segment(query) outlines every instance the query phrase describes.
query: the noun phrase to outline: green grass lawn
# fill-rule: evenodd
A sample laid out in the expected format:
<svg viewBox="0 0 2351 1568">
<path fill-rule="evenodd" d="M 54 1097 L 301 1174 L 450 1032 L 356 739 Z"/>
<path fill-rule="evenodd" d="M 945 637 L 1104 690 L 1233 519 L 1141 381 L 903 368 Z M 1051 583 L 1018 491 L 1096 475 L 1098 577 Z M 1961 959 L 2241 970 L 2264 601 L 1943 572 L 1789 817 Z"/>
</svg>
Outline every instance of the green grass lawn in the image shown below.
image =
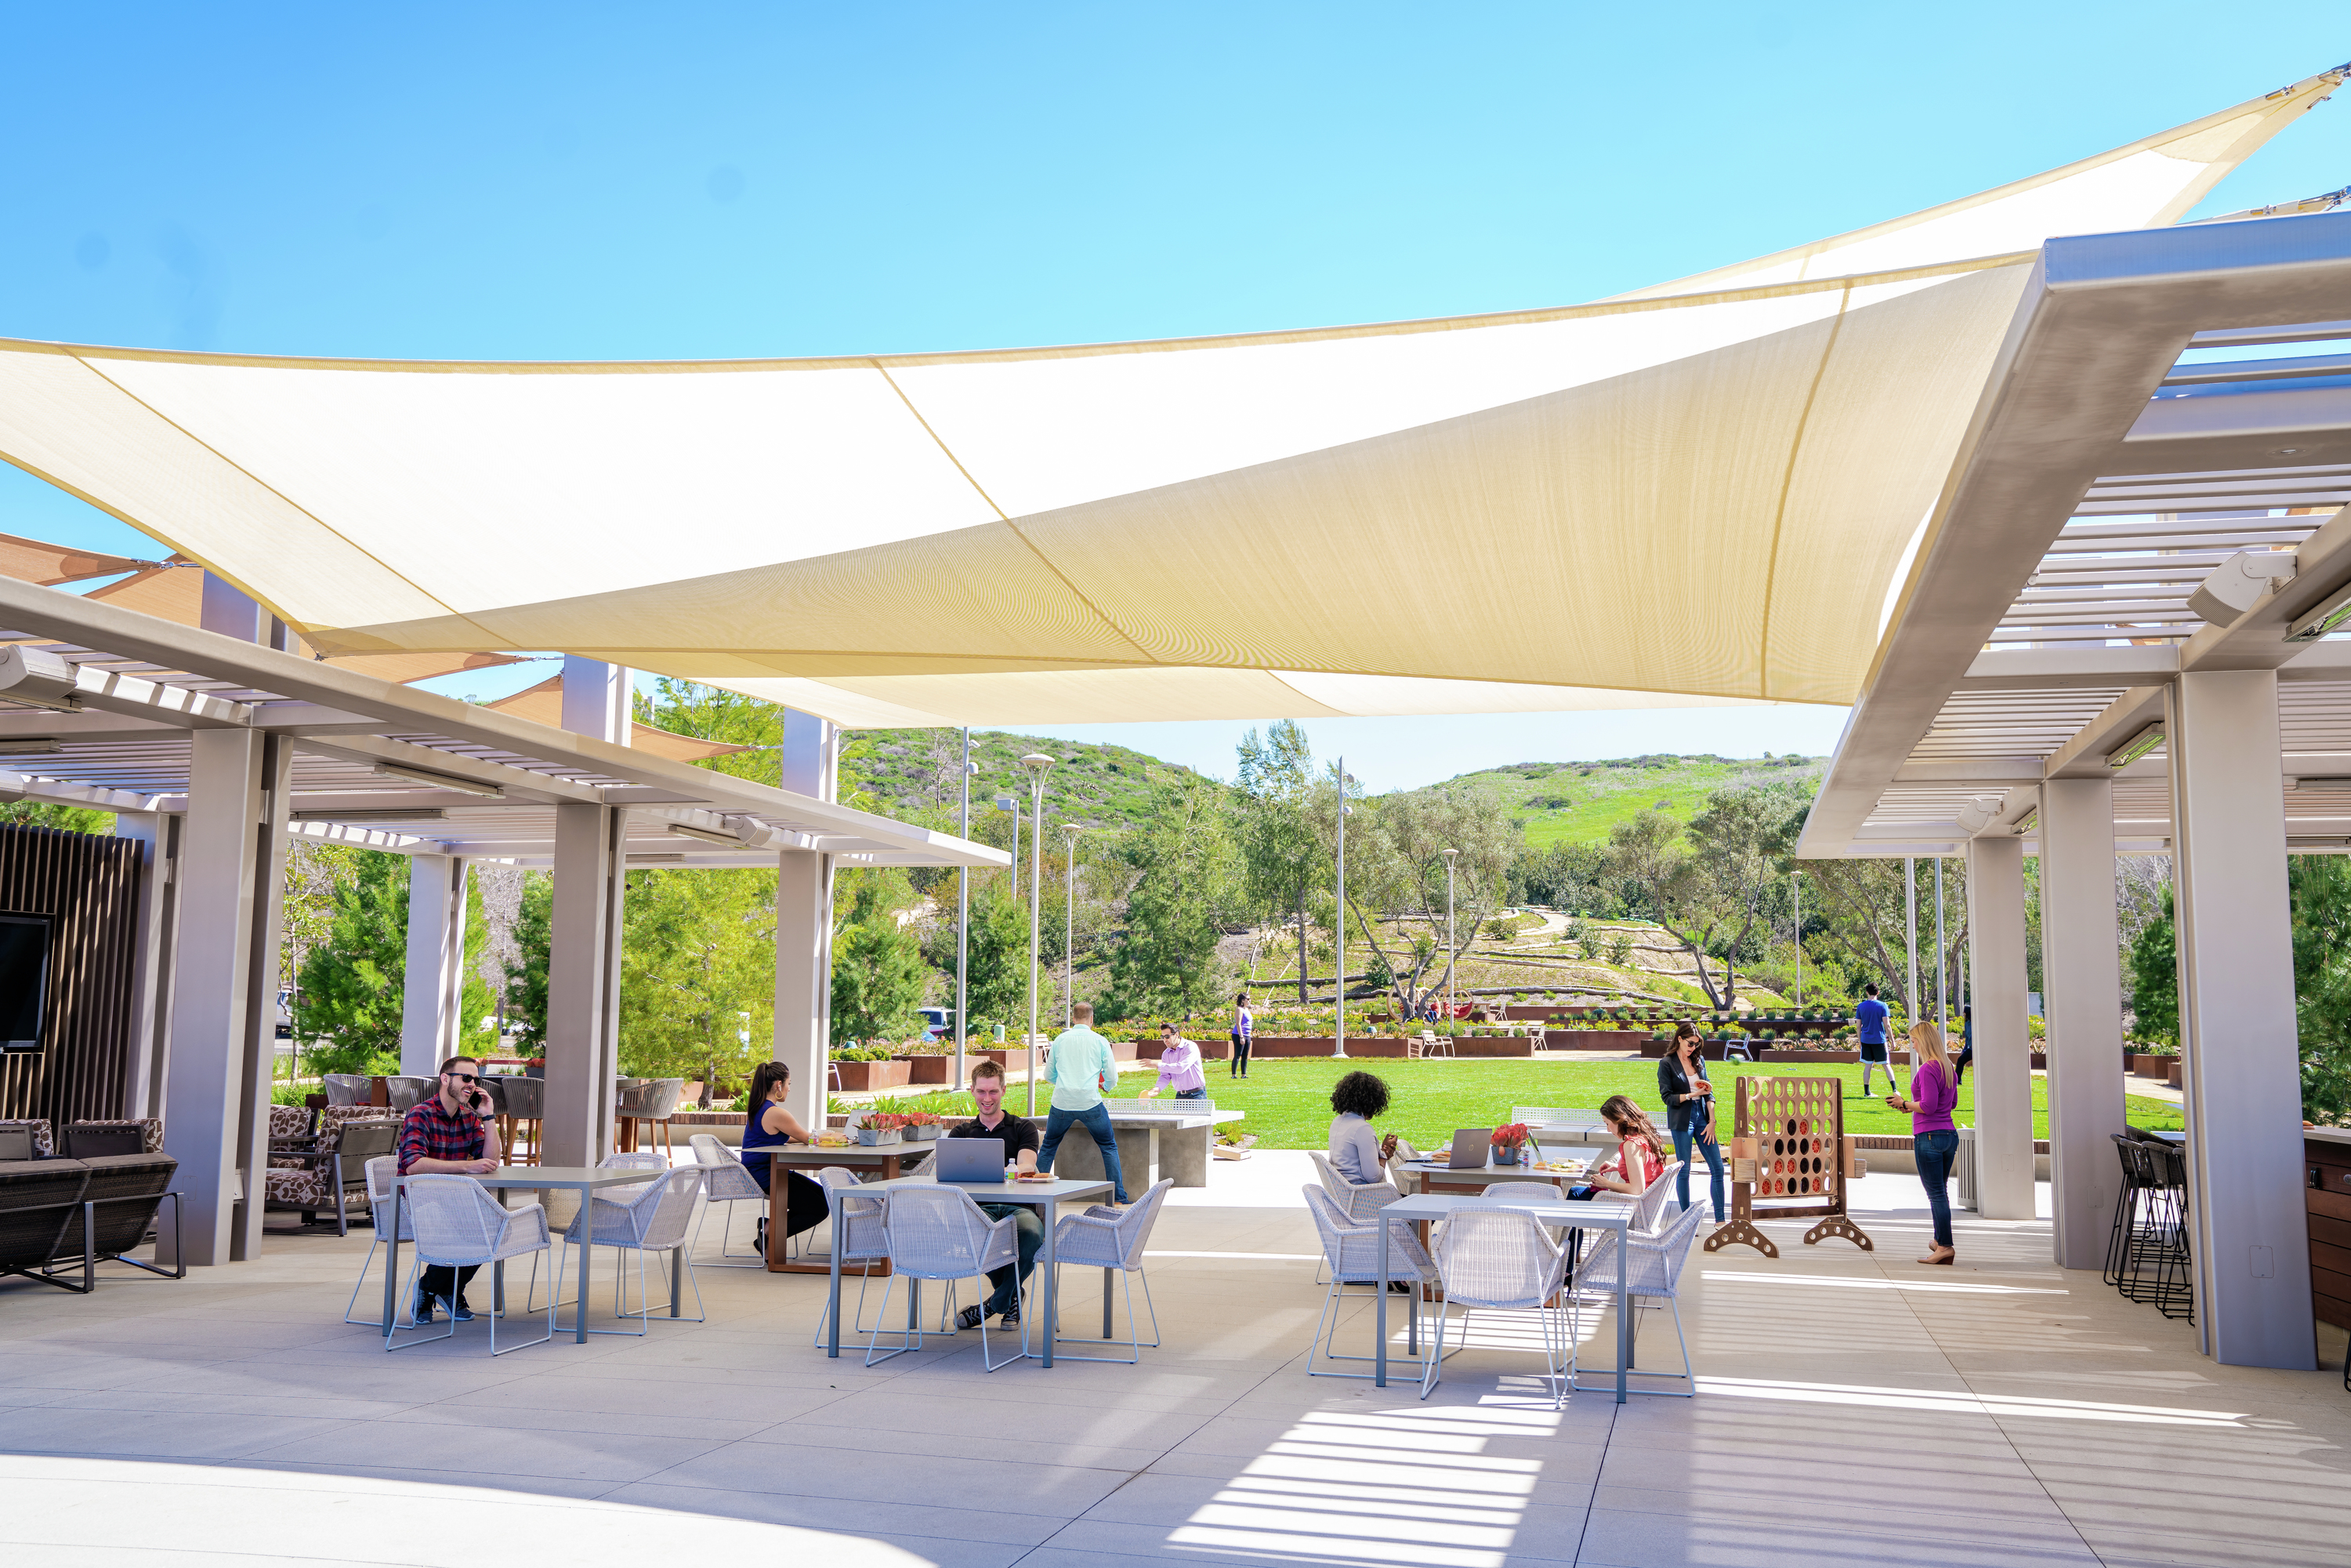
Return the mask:
<svg viewBox="0 0 2351 1568">
<path fill-rule="evenodd" d="M 1391 1107 L 1381 1125 L 1426 1148 L 1443 1145 L 1456 1128 L 1491 1126 L 1507 1120 L 1513 1104 L 1595 1107 L 1609 1095 L 1625 1092 L 1664 1124 L 1654 1062 L 1567 1062 L 1487 1060 L 1423 1061 L 1365 1060 L 1343 1062 L 1322 1058 L 1253 1061 L 1249 1080 L 1233 1080 L 1221 1063 L 1208 1062 L 1208 1087 L 1218 1110 L 1243 1110 L 1249 1118 L 1238 1130 L 1257 1134 L 1263 1147 L 1323 1148 L 1327 1142 L 1330 1088 L 1343 1071 L 1359 1067 L 1382 1078 L 1390 1087 Z M 1711 1062 L 1708 1069 L 1723 1102 L 1723 1135 L 1728 1136 L 1735 1093 L 1729 1082 L 1736 1075 L 1837 1077 L 1846 1083 L 1845 1131 L 1853 1134 L 1908 1134 L 1910 1121 L 1873 1096 L 1883 1092 L 1883 1075 L 1872 1076 L 1873 1099 L 1860 1099 L 1860 1066 L 1842 1063 L 1806 1068 Z M 2168 1103 L 2133 1096 L 2126 1103 L 2129 1122 L 2148 1128 L 2182 1127 L 2180 1109 Z M 2046 1080 L 2033 1079 L 2034 1136 L 2047 1136 Z M 1961 1092 L 1957 1119 L 1972 1122 L 1975 1074 L 1971 1071 Z M 1016 1088 L 1007 1100 L 1018 1108 L 1022 1092 Z"/>
</svg>

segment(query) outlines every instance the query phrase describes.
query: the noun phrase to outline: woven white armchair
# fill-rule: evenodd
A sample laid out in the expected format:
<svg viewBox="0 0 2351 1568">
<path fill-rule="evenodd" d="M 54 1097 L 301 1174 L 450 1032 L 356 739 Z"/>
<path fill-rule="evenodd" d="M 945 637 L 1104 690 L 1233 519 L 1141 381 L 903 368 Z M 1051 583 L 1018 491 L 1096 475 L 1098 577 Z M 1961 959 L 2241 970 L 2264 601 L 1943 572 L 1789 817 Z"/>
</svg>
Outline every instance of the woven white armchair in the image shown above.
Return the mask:
<svg viewBox="0 0 2351 1568">
<path fill-rule="evenodd" d="M 713 1266 L 765 1269 L 767 1260 L 757 1251 L 736 1255 L 727 1249 L 733 1207 L 741 1203 L 758 1205 L 758 1212 L 764 1213 L 770 1197 L 737 1156 L 713 1134 L 694 1134 L 688 1142 L 704 1174 L 705 1206 L 696 1218 L 695 1244 L 698 1246 L 701 1225 L 714 1207 L 722 1213 L 719 1256 Z"/>
<path fill-rule="evenodd" d="M 625 1311 L 625 1271 L 615 1274 L 616 1316 L 637 1315 L 641 1322 L 639 1330 L 590 1330 L 594 1333 L 642 1335 L 648 1331 L 652 1310 L 645 1286 L 644 1267 L 646 1255 L 684 1249 L 704 1176 L 700 1166 L 677 1167 L 660 1179 L 621 1191 L 614 1198 L 597 1195 L 581 1208 L 565 1235 L 566 1243 L 578 1243 L 586 1227 L 589 1244 L 636 1252 L 640 1309 L 634 1315 Z M 680 1321 L 705 1322 L 706 1317 L 689 1253 L 681 1253 L 684 1279 L 694 1288 L 697 1313 Z M 555 1293 L 561 1294 L 565 1256 L 558 1251 Z M 629 1168 L 616 1163 L 648 1157 L 616 1154 L 605 1163 L 612 1168 Z M 648 1156 L 664 1164 L 662 1155 Z"/>
<path fill-rule="evenodd" d="M 887 1189 L 883 1220 L 892 1270 L 867 1349 L 867 1366 L 922 1347 L 925 1335 L 919 1324 L 919 1282 L 927 1280 L 945 1283 L 946 1310 L 954 1309 L 956 1283 L 1018 1264 L 1017 1230 L 1014 1216 L 991 1221 L 964 1187 L 919 1186 Z M 879 1358 L 875 1356 L 893 1290 L 902 1277 L 909 1285 L 908 1320 L 900 1346 Z M 985 1316 L 980 1324 L 984 1369 L 992 1372 L 1027 1354 L 1027 1329 L 1024 1316 L 1021 1351 L 1000 1361 L 991 1360 Z"/>
<path fill-rule="evenodd" d="M 1364 1223 L 1379 1208 L 1401 1199 L 1402 1193 L 1392 1182 L 1352 1183 L 1331 1164 L 1325 1153 L 1310 1150 L 1310 1156 L 1323 1186 L 1349 1224 Z M 1322 1282 L 1324 1264 L 1317 1263 L 1317 1282 Z"/>
<path fill-rule="evenodd" d="M 1454 1305 L 1462 1308 L 1462 1336 L 1467 1343 L 1470 1313 L 1478 1309 L 1532 1312 L 1541 1332 L 1549 1379 L 1555 1384 L 1554 1408 L 1563 1404 L 1573 1375 L 1573 1338 L 1569 1314 L 1548 1306 L 1562 1288 L 1568 1266 L 1566 1254 L 1532 1214 L 1507 1203 L 1455 1209 L 1447 1217 L 1437 1234 L 1435 1262 L 1446 1295 L 1437 1315 L 1435 1354 L 1428 1361 L 1421 1395 L 1425 1400 L 1439 1378 L 1447 1322 Z"/>
<path fill-rule="evenodd" d="M 535 1202 L 507 1208 L 473 1177 L 453 1174 L 432 1174 L 408 1176 L 402 1203 L 413 1228 L 416 1257 L 421 1264 L 447 1267 L 494 1265 L 515 1257 L 544 1253 L 551 1244 L 544 1207 Z M 555 1302 L 549 1302 L 546 1332 L 540 1337 L 501 1350 L 496 1345 L 497 1312 L 486 1312 L 492 1356 L 550 1340 L 554 1333 Z M 392 1343 L 392 1333 L 386 1333 L 387 1352 L 452 1337 L 458 1324 L 453 1316 L 441 1334 L 422 1334 L 402 1344 Z"/>
<path fill-rule="evenodd" d="M 1371 1362 L 1374 1356 L 1338 1353 L 1332 1349 L 1343 1308 L 1343 1290 L 1351 1284 L 1379 1290 L 1379 1220 L 1350 1223 L 1336 1202 L 1323 1188 L 1309 1186 L 1301 1188 L 1317 1229 L 1330 1278 L 1309 1360 L 1309 1375 L 1369 1379 L 1374 1374 L 1316 1368 L 1316 1360 Z M 1407 1330 L 1408 1349 L 1417 1357 L 1421 1354 L 1423 1304 L 1437 1275 L 1411 1223 L 1391 1219 L 1389 1248 L 1390 1279 L 1412 1285 Z"/>
<path fill-rule="evenodd" d="M 350 1315 L 379 1246 L 385 1239 L 381 1233 L 388 1224 L 392 1207 L 392 1183 L 397 1175 L 397 1155 L 385 1155 L 369 1159 L 363 1167 L 372 1218 L 371 1245 L 348 1305 L 344 1321 L 348 1324 L 380 1323 L 380 1313 L 362 1320 Z M 400 1241 L 412 1244 L 414 1239 L 413 1217 L 402 1205 Z M 405 1311 L 411 1306 L 413 1291 L 410 1283 L 403 1283 L 397 1298 Z M 409 1272 L 412 1282 L 416 1266 L 413 1257 Z M 418 1326 L 412 1322 L 400 1326 Z"/>
<path fill-rule="evenodd" d="M 886 1261 L 890 1254 L 884 1226 L 884 1198 L 881 1194 L 855 1196 L 844 1192 L 834 1203 L 834 1233 L 829 1245 L 841 1250 L 844 1276 L 854 1270 L 859 1280 L 858 1303 L 852 1314 L 852 1333 L 872 1332 L 862 1314 L 872 1264 Z M 862 1179 L 847 1167 L 821 1167 L 814 1177 L 826 1189 L 856 1187 Z M 811 1344 L 820 1348 L 825 1344 L 825 1328 L 831 1308 L 829 1300 L 820 1310 Z"/>
<path fill-rule="evenodd" d="M 1696 1232 L 1709 1211 L 1695 1205 L 1678 1214 L 1661 1234 L 1629 1236 L 1620 1244 L 1613 1234 L 1605 1234 L 1576 1268 L 1568 1290 L 1578 1315 L 1587 1304 L 1604 1311 L 1614 1301 L 1620 1257 L 1628 1274 L 1625 1286 L 1634 1303 L 1634 1332 L 1627 1334 L 1627 1343 L 1637 1341 L 1638 1303 L 1644 1299 L 1667 1301 L 1671 1309 L 1684 1364 L 1680 1373 L 1650 1372 L 1627 1364 L 1628 1392 L 1687 1397 L 1694 1394 L 1694 1381 L 1686 1336 L 1678 1316 L 1678 1281 Z M 1659 1378 L 1683 1385 L 1679 1387 L 1641 1388 L 1629 1385 L 1631 1377 Z M 1574 1345 L 1571 1343 L 1570 1385 L 1577 1386 Z"/>
<path fill-rule="evenodd" d="M 1113 1339 L 1109 1286 L 1112 1270 L 1116 1270 L 1124 1288 L 1132 1354 L 1129 1357 L 1067 1355 L 1056 1350 L 1057 1359 L 1137 1363 L 1143 1344 L 1133 1303 L 1133 1281 L 1143 1277 L 1146 1305 L 1154 1322 L 1154 1337 L 1148 1348 L 1159 1348 L 1162 1340 L 1143 1259 L 1157 1214 L 1173 1180 L 1164 1177 L 1124 1211 L 1101 1205 L 1060 1220 L 1054 1234 L 1057 1270 L 1061 1265 L 1101 1268 L 1104 1272 L 1103 1341 Z M 1070 1338 L 1057 1331 L 1056 1344 Z M 1058 1276 L 1055 1282 L 1056 1299 L 1060 1300 Z"/>
</svg>

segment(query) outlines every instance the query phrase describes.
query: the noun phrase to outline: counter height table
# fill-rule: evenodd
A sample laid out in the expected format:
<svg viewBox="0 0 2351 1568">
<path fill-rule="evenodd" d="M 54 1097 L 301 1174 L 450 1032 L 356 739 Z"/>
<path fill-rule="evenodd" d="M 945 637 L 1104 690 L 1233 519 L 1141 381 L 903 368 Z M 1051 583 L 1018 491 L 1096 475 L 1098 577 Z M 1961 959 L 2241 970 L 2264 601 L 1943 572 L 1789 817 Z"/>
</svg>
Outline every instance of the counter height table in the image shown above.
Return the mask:
<svg viewBox="0 0 2351 1568">
<path fill-rule="evenodd" d="M 638 1168 L 529 1166 L 504 1166 L 487 1175 L 471 1175 L 468 1178 L 498 1194 L 501 1205 L 511 1189 L 577 1191 L 583 1207 L 592 1201 L 593 1192 L 618 1186 L 638 1185 L 667 1176 L 669 1171 Z M 396 1317 L 402 1222 L 405 1186 L 411 1176 L 394 1180 L 392 1219 L 388 1233 L 382 1331 L 388 1340 Z M 579 1294 L 575 1310 L 575 1342 L 584 1343 L 590 1333 L 586 1319 L 589 1293 L 592 1226 L 581 1225 L 578 1245 Z M 674 1249 L 671 1262 L 671 1316 L 678 1316 L 682 1249 Z M 504 1262 L 494 1265 L 494 1311 L 504 1311 Z M 555 1246 L 562 1245 L 561 1232 L 553 1232 Z"/>
<path fill-rule="evenodd" d="M 1628 1230 L 1634 1205 L 1625 1202 L 1559 1200 L 1556 1204 L 1536 1201 L 1533 1195 L 1514 1195 L 1509 1206 L 1530 1213 L 1544 1226 L 1608 1230 L 1623 1239 Z M 1405 1197 L 1377 1210 L 1379 1220 L 1440 1221 L 1458 1207 L 1493 1207 L 1496 1200 L 1461 1194 L 1420 1193 Z M 1388 1351 L 1387 1310 L 1391 1273 L 1390 1225 L 1379 1225 L 1379 1284 L 1375 1311 L 1375 1386 L 1386 1387 Z M 1628 1272 L 1620 1260 L 1616 1272 L 1615 1305 L 1617 1327 L 1615 1403 L 1627 1402 L 1626 1375 L 1632 1350 Z"/>
<path fill-rule="evenodd" d="M 1048 1369 L 1052 1365 L 1057 1321 L 1055 1219 L 1058 1204 L 1110 1196 L 1113 1190 L 1108 1181 L 1059 1179 L 1048 1182 L 953 1183 L 982 1204 L 1016 1204 L 1037 1209 L 1043 1225 L 1043 1238 L 1032 1278 L 1044 1281 L 1031 1294 L 1043 1300 L 1040 1323 L 1041 1351 L 1022 1351 L 1021 1355 L 1037 1357 Z M 908 1186 L 941 1186 L 928 1174 L 845 1187 L 827 1187 L 828 1207 L 836 1238 L 843 1234 L 838 1215 L 841 1197 L 865 1197 Z M 826 1354 L 831 1359 L 840 1356 L 841 1268 L 840 1248 L 835 1245 L 831 1255 L 831 1278 Z M 909 1281 L 909 1326 L 918 1321 L 920 1281 Z"/>
</svg>

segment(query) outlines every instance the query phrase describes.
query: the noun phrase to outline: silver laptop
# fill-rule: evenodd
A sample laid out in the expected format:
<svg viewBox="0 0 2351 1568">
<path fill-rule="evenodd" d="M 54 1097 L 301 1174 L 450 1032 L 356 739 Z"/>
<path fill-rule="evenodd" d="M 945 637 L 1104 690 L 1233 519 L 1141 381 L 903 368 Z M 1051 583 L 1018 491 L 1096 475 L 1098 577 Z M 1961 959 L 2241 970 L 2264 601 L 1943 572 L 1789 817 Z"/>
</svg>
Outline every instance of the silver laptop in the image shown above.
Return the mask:
<svg viewBox="0 0 2351 1568">
<path fill-rule="evenodd" d="M 1483 1169 L 1489 1163 L 1492 1128 L 1457 1130 L 1453 1134 L 1447 1169 Z"/>
<path fill-rule="evenodd" d="M 1004 1185 L 1005 1180 L 1006 1140 L 997 1137 L 941 1137 L 935 1142 L 933 1168 L 935 1179 L 942 1183 Z"/>
</svg>

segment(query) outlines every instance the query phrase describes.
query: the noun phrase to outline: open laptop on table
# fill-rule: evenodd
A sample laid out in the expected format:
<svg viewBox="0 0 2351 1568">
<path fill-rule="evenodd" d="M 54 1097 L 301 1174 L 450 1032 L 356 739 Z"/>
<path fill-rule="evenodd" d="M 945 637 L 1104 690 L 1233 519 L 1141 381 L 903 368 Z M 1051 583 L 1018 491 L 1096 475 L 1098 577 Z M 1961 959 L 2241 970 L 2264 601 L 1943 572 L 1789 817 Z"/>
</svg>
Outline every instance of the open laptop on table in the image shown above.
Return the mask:
<svg viewBox="0 0 2351 1568">
<path fill-rule="evenodd" d="M 937 1182 L 969 1185 L 984 1184 L 1000 1186 L 1005 1184 L 1006 1142 L 1003 1138 L 978 1137 L 941 1137 L 933 1144 L 933 1170 Z"/>
<path fill-rule="evenodd" d="M 1489 1163 L 1492 1128 L 1457 1130 L 1453 1134 L 1446 1169 L 1484 1169 Z"/>
</svg>

